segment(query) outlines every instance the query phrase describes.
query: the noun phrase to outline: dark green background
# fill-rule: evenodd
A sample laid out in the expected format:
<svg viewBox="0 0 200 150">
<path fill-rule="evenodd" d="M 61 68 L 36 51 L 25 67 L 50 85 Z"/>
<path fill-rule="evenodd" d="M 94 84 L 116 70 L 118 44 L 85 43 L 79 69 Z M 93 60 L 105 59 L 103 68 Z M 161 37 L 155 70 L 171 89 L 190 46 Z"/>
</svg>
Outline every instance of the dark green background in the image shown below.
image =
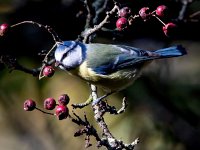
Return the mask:
<svg viewBox="0 0 200 150">
<path fill-rule="evenodd" d="M 152 50 L 176 44 L 182 44 L 188 50 L 188 55 L 182 57 L 162 60 L 157 60 L 150 64 L 144 71 L 141 77 L 130 87 L 125 90 L 110 97 L 108 102 L 120 109 L 122 97 L 127 96 L 129 106 L 124 114 L 118 116 L 106 115 L 105 119 L 114 136 L 129 143 L 139 136 L 141 143 L 135 148 L 138 150 L 196 150 L 200 149 L 200 66 L 199 18 L 199 14 L 195 18 L 198 22 L 179 22 L 179 26 L 176 38 L 166 38 L 162 32 L 162 25 L 154 19 L 146 22 L 138 21 L 127 31 L 119 35 L 115 35 L 115 40 L 112 40 L 113 35 L 107 33 L 99 34 L 94 42 L 107 43 L 124 44 L 146 49 Z M 89 89 L 86 83 L 57 69 L 55 74 L 52 78 L 39 80 L 31 75 L 16 71 L 9 73 L 8 69 L 1 65 L 0 76 L 0 150 L 49 150 L 84 149 L 84 137 L 74 138 L 73 133 L 81 127 L 73 124 L 70 120 L 59 121 L 54 117 L 45 115 L 37 111 L 29 112 L 23 111 L 23 103 L 25 99 L 30 98 L 34 99 L 37 103 L 38 107 L 42 107 L 44 98 L 53 97 L 57 99 L 60 94 L 68 93 L 71 98 L 70 104 L 75 103 L 82 102 L 87 99 L 89 93 Z M 75 40 L 83 29 L 85 19 L 83 2 L 76 0 L 0 0 L 0 23 L 7 23 L 12 24 L 26 20 L 31 20 L 52 26 L 63 40 Z M 4 37 L 0 37 L 0 54 L 8 54 L 16 56 L 22 64 L 28 67 L 38 67 L 41 63 L 42 58 L 37 55 L 41 50 L 50 49 L 54 44 L 52 38 L 47 32 L 32 25 L 23 25 L 12 30 Z M 142 6 L 148 6 L 153 9 L 162 4 L 168 5 L 170 9 L 169 18 L 176 19 L 181 7 L 180 3 L 170 0 L 156 1 L 145 1 L 121 0 L 122 4 L 130 6 L 135 14 Z M 97 126 L 93 118 L 93 113 L 90 106 L 81 110 L 75 110 L 82 117 L 85 111 L 91 123 Z M 199 1 L 194 1 L 188 8 L 187 16 L 200 10 L 200 6 Z M 96 149 L 94 139 L 92 139 L 93 146 L 88 149 Z M 114 21 L 107 27 L 115 27 L 115 21 Z M 169 19 L 164 19 L 167 23 Z M 70 111 L 73 109 L 69 106 Z M 78 13 L 80 17 L 76 17 Z"/>
</svg>

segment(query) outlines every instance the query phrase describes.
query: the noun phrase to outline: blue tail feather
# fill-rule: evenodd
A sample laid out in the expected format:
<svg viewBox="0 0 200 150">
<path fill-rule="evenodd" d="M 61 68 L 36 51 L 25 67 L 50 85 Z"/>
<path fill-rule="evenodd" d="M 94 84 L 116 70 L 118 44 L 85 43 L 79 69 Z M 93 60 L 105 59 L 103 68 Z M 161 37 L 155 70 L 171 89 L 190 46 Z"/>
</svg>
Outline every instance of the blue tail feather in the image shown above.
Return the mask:
<svg viewBox="0 0 200 150">
<path fill-rule="evenodd" d="M 181 56 L 187 54 L 186 50 L 185 49 L 185 48 L 180 45 L 176 45 L 178 46 L 174 46 L 166 48 L 161 49 L 154 51 L 155 53 L 160 55 L 160 58 L 176 57 Z"/>
</svg>

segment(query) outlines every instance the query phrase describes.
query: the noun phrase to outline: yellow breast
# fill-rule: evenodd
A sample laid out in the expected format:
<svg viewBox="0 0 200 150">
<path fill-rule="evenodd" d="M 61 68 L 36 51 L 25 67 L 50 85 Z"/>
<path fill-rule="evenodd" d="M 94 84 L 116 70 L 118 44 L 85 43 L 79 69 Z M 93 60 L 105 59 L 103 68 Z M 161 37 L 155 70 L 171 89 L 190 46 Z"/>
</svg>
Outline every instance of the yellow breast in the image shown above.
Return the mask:
<svg viewBox="0 0 200 150">
<path fill-rule="evenodd" d="M 87 63 L 85 62 L 84 62 L 76 69 L 72 71 L 70 71 L 72 74 L 78 76 L 84 80 L 90 83 L 95 85 L 100 86 L 105 90 L 110 92 L 111 91 L 118 91 L 122 89 L 127 87 L 129 85 L 133 83 L 133 82 L 136 78 L 138 74 L 138 70 L 136 69 L 127 69 L 121 70 L 111 74 L 107 75 L 101 75 L 96 73 L 91 69 L 87 67 Z"/>
</svg>

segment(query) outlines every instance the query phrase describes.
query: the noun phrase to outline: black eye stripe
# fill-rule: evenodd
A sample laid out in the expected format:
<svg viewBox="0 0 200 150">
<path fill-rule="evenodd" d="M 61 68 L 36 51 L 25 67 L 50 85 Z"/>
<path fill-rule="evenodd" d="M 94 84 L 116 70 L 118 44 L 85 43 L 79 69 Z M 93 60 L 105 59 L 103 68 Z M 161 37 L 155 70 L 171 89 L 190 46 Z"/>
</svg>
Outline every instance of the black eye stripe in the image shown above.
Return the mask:
<svg viewBox="0 0 200 150">
<path fill-rule="evenodd" d="M 65 53 L 63 55 L 60 61 L 62 62 L 68 55 L 78 44 L 76 41 L 75 44 L 72 46 L 74 47 L 72 47 Z"/>
<path fill-rule="evenodd" d="M 149 56 L 148 52 L 143 50 L 140 50 L 139 53 L 139 55 L 144 56 Z"/>
</svg>

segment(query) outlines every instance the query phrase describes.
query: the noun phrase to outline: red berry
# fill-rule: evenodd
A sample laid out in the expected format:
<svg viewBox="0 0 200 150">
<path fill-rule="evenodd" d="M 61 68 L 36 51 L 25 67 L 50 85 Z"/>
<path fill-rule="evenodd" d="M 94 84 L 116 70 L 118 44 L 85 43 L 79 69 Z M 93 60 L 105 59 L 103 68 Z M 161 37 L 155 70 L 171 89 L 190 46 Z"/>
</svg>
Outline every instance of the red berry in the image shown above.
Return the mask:
<svg viewBox="0 0 200 150">
<path fill-rule="evenodd" d="M 67 118 L 69 114 L 69 111 L 67 107 L 63 105 L 57 105 L 56 108 L 56 112 L 55 113 L 59 120 L 62 120 Z"/>
<path fill-rule="evenodd" d="M 161 17 L 165 16 L 167 9 L 168 8 L 164 5 L 161 5 L 157 7 L 156 11 L 156 15 L 157 15 Z"/>
<path fill-rule="evenodd" d="M 24 103 L 24 110 L 27 111 L 31 111 L 35 109 L 36 108 L 36 104 L 35 101 L 34 101 L 31 99 L 27 99 Z"/>
<path fill-rule="evenodd" d="M 3 36 L 9 29 L 9 25 L 5 23 L 3 24 L 1 24 L 0 27 L 0 36 Z"/>
<path fill-rule="evenodd" d="M 145 21 L 148 19 L 149 19 L 150 15 L 150 12 L 149 7 L 144 7 L 140 9 L 139 14 L 141 18 Z"/>
<path fill-rule="evenodd" d="M 131 13 L 131 9 L 128 7 L 123 7 L 123 8 L 119 10 L 119 15 L 118 13 L 119 17 L 125 17 L 125 18 L 129 16 Z"/>
<path fill-rule="evenodd" d="M 59 104 L 62 105 L 67 105 L 68 104 L 70 99 L 68 95 L 66 94 L 64 94 L 60 96 L 58 100 Z"/>
<path fill-rule="evenodd" d="M 126 29 L 128 25 L 128 20 L 126 18 L 122 17 L 118 19 L 116 23 L 116 25 L 117 29 L 121 31 L 122 30 Z"/>
<path fill-rule="evenodd" d="M 55 99 L 51 98 L 48 98 L 44 100 L 44 108 L 48 110 L 53 110 L 55 108 L 56 104 L 56 103 Z"/>
<path fill-rule="evenodd" d="M 163 29 L 162 27 L 163 31 L 166 36 L 170 36 L 174 34 L 176 27 L 177 27 L 176 24 L 169 22 L 171 23 L 167 23 L 164 27 L 163 25 Z"/>
<path fill-rule="evenodd" d="M 51 66 L 45 66 L 43 70 L 43 75 L 47 77 L 52 77 L 54 75 L 55 71 L 53 67 Z"/>
</svg>

